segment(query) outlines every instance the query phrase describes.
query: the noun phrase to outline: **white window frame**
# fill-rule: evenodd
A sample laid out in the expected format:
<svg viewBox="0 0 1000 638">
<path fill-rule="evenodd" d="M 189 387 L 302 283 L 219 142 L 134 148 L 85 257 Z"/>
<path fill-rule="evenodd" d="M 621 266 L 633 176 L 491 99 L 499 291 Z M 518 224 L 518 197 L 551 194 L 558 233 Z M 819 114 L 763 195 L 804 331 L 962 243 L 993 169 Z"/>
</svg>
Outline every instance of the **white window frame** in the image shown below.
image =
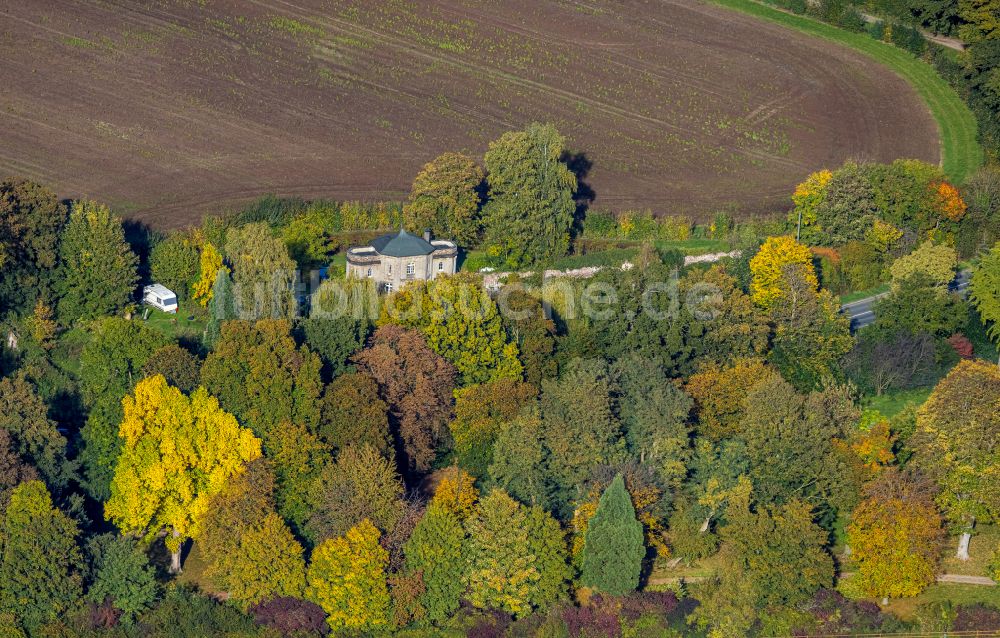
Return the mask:
<svg viewBox="0 0 1000 638">
<path fill-rule="evenodd" d="M 411 276 L 415 274 L 415 263 L 411 262 L 406 264 L 405 271 L 407 276 Z"/>
<path fill-rule="evenodd" d="M 392 282 L 385 282 L 384 286 L 385 288 L 385 292 L 387 293 L 391 293 L 393 288 Z"/>
<path fill-rule="evenodd" d="M 443 272 L 444 270 L 444 262 L 443 260 L 439 260 L 437 264 L 438 268 L 437 267 L 438 272 Z"/>
<path fill-rule="evenodd" d="M 372 267 L 368 267 L 367 270 L 367 276 L 370 277 L 372 276 L 373 272 L 373 271 Z"/>
</svg>

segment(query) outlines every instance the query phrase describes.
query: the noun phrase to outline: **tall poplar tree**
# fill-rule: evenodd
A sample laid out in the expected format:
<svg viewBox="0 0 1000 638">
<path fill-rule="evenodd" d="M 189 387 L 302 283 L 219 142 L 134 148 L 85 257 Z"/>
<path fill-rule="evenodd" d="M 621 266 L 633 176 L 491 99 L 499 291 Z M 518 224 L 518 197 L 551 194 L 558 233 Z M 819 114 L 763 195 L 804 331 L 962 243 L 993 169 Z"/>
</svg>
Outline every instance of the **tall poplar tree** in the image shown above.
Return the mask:
<svg viewBox="0 0 1000 638">
<path fill-rule="evenodd" d="M 484 223 L 488 250 L 502 256 L 508 265 L 515 268 L 534 263 L 542 263 L 564 255 L 569 248 L 569 234 L 575 211 L 574 193 L 577 187 L 576 177 L 562 159 L 565 148 L 565 140 L 552 125 L 533 123 L 522 131 L 509 132 L 491 144 L 484 158 L 489 189 L 488 202 L 484 208 Z"/>
</svg>

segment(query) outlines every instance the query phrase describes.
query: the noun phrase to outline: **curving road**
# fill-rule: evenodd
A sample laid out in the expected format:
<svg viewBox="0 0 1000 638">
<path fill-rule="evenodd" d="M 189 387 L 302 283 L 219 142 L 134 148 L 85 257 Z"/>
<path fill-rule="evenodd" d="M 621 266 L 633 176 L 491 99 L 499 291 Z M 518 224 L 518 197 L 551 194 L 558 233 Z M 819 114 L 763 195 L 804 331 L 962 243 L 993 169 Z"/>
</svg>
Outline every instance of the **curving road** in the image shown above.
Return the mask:
<svg viewBox="0 0 1000 638">
<path fill-rule="evenodd" d="M 850 330 L 854 332 L 874 322 L 875 318 L 875 307 L 878 301 L 890 293 L 885 292 L 842 305 L 841 312 L 850 318 Z M 959 272 L 948 286 L 949 291 L 954 292 L 964 296 L 967 292 L 971 276 L 971 270 L 964 270 Z"/>
</svg>

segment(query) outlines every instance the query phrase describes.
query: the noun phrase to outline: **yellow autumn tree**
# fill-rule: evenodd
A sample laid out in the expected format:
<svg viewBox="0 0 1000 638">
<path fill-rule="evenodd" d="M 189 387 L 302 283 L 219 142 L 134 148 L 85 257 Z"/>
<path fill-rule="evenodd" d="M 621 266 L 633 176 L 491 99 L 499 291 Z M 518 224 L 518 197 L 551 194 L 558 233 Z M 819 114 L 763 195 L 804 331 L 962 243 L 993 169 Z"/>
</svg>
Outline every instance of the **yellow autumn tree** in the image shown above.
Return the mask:
<svg viewBox="0 0 1000 638">
<path fill-rule="evenodd" d="M 736 431 L 743 413 L 742 403 L 752 388 L 761 382 L 780 375 L 761 359 L 751 358 L 735 359 L 729 367 L 723 368 L 714 364 L 705 366 L 689 378 L 685 388 L 695 401 L 699 423 L 699 433 L 714 440 L 720 440 L 733 435 Z"/>
<path fill-rule="evenodd" d="M 478 500 L 479 492 L 475 485 L 475 477 L 456 466 L 451 468 L 441 470 L 435 474 L 436 484 L 431 503 L 454 515 L 459 521 L 463 521 L 468 517 Z"/>
<path fill-rule="evenodd" d="M 172 572 L 180 571 L 180 547 L 184 540 L 196 535 L 198 522 L 207 510 L 211 498 L 219 492 L 231 477 L 243 471 L 245 464 L 261 456 L 261 442 L 247 429 L 240 427 L 235 418 L 220 408 L 217 400 L 200 387 L 189 397 L 167 383 L 161 374 L 138 382 L 132 395 L 123 399 L 123 420 L 118 431 L 124 445 L 116 464 L 111 485 L 111 496 L 105 506 L 105 517 L 127 534 L 140 534 L 149 539 L 166 529 L 170 530 L 166 543 L 172 554 Z"/>
<path fill-rule="evenodd" d="M 786 279 L 787 269 L 797 267 L 801 270 L 803 279 L 815 290 L 819 286 L 812 261 L 812 254 L 808 247 L 798 242 L 790 236 L 768 237 L 756 255 L 750 261 L 750 269 L 753 276 L 751 284 L 751 297 L 757 305 L 767 310 L 771 309 L 787 295 L 788 283 Z"/>
<path fill-rule="evenodd" d="M 867 595 L 882 598 L 885 604 L 888 598 L 913 597 L 934 582 L 944 535 L 941 517 L 933 502 L 933 490 L 928 489 L 919 479 L 905 476 L 895 470 L 886 471 L 866 488 L 867 498 L 861 502 L 851 515 L 851 521 L 847 528 L 847 540 L 858 567 L 859 588 Z"/>
<path fill-rule="evenodd" d="M 797 185 L 792 197 L 794 208 L 790 216 L 792 222 L 797 223 L 801 218 L 801 223 L 804 228 L 816 227 L 817 221 L 817 208 L 826 200 L 826 189 L 833 176 L 832 171 L 824 169 L 810 174 L 805 181 Z"/>
<path fill-rule="evenodd" d="M 888 252 L 903 235 L 903 231 L 897 228 L 891 224 L 880 219 L 876 219 L 873 223 L 872 227 L 866 232 L 866 240 L 880 252 Z"/>
<path fill-rule="evenodd" d="M 501 610 L 521 618 L 531 612 L 532 591 L 542 577 L 535 563 L 537 558 L 531 551 L 527 509 L 500 489 L 495 489 L 477 503 L 465 526 L 468 535 L 466 555 L 468 569 L 465 577 L 468 588 L 468 601 L 478 608 Z"/>
<path fill-rule="evenodd" d="M 390 615 L 391 602 L 386 580 L 386 573 L 389 557 L 388 552 L 379 544 L 380 532 L 368 519 L 364 519 L 342 537 L 326 540 L 314 550 L 308 572 L 308 586 L 307 595 L 325 610 L 328 623 L 335 632 L 367 631 L 388 627 Z"/>
<path fill-rule="evenodd" d="M 207 306 L 213 295 L 213 288 L 220 270 L 223 270 L 228 273 L 229 269 L 223 265 L 223 257 L 214 245 L 206 242 L 202 249 L 200 257 L 200 277 L 192 286 L 193 293 L 192 297 L 203 307 Z"/>
</svg>

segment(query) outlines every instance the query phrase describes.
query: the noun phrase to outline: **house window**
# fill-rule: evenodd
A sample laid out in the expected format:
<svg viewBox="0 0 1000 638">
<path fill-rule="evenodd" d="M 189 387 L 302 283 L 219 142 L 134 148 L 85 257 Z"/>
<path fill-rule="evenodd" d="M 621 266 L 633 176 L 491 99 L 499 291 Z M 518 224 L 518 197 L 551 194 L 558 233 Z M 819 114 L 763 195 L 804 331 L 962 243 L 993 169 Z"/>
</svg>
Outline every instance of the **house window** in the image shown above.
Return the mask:
<svg viewBox="0 0 1000 638">
<path fill-rule="evenodd" d="M 391 282 L 386 282 L 385 285 L 385 292 L 387 293 L 391 293 L 393 288 L 393 286 Z"/>
<path fill-rule="evenodd" d="M 392 274 L 392 266 L 390 263 L 388 266 L 388 275 L 391 276 Z"/>
<path fill-rule="evenodd" d="M 408 263 L 406 266 L 406 276 L 410 276 L 414 275 L 415 271 L 415 267 L 414 263 Z"/>
<path fill-rule="evenodd" d="M 440 272 L 444 270 L 444 262 L 442 261 L 438 261 L 437 266 L 438 266 L 437 270 Z"/>
<path fill-rule="evenodd" d="M 372 268 L 370 266 L 367 270 L 367 276 L 370 277 L 372 276 L 373 272 Z"/>
</svg>

